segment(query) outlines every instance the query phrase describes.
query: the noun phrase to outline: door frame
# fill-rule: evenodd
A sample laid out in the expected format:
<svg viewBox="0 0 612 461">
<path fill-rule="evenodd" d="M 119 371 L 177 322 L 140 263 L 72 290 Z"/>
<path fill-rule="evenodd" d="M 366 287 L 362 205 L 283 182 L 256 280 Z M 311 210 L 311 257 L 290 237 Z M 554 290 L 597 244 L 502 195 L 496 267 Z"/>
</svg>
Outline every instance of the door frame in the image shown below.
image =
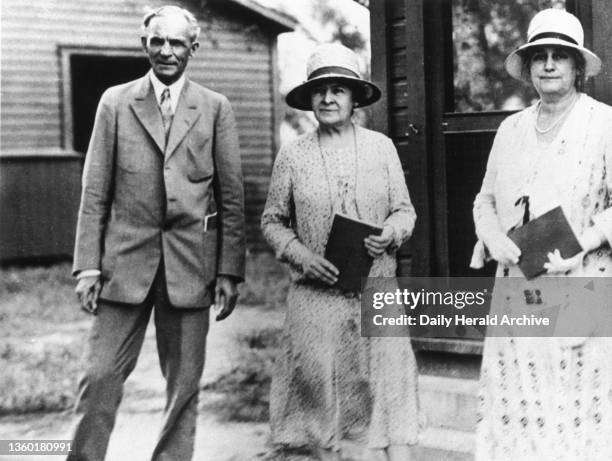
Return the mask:
<svg viewBox="0 0 612 461">
<path fill-rule="evenodd" d="M 417 214 L 417 220 L 412 238 L 398 250 L 398 275 L 428 275 L 431 271 L 431 249 L 430 188 L 429 132 L 426 107 L 427 99 L 425 59 L 423 43 L 424 35 L 422 16 L 424 0 L 370 0 L 371 45 L 372 63 L 372 80 L 383 89 L 383 99 L 372 108 L 372 128 L 388 135 L 395 143 L 410 193 L 411 199 Z"/>
<path fill-rule="evenodd" d="M 141 48 L 133 47 L 118 47 L 86 46 L 70 44 L 59 44 L 57 50 L 60 64 L 61 82 L 61 96 L 60 94 L 62 127 L 60 144 L 63 149 L 74 151 L 74 131 L 73 104 L 72 89 L 73 85 L 70 59 L 74 54 L 83 55 L 115 57 L 146 58 Z"/>
</svg>

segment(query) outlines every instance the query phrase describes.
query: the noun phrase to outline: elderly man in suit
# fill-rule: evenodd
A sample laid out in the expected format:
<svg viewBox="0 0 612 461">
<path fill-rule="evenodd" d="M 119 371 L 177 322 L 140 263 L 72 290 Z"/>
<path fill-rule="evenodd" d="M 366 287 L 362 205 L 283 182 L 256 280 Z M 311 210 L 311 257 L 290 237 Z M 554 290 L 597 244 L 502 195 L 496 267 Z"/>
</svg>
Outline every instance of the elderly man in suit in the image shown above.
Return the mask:
<svg viewBox="0 0 612 461">
<path fill-rule="evenodd" d="M 123 383 L 135 366 L 142 345 L 146 327 L 153 308 L 160 368 L 167 383 L 167 401 L 161 433 L 152 459 L 184 461 L 192 458 L 197 410 L 199 382 L 203 369 L 210 303 L 221 307 L 217 321 L 231 314 L 237 298 L 236 284 L 243 280 L 245 255 L 243 192 L 238 141 L 233 113 L 227 98 L 186 79 L 184 70 L 198 47 L 199 24 L 190 12 L 175 6 L 165 6 L 144 16 L 142 46 L 150 61 L 151 71 L 143 78 L 108 89 L 101 98 L 85 163 L 82 198 L 79 212 L 74 267 L 78 282 L 76 290 L 83 308 L 95 314 L 86 352 L 87 368 L 81 380 L 76 410 L 79 417 L 69 460 L 103 460 L 122 395 Z"/>
</svg>

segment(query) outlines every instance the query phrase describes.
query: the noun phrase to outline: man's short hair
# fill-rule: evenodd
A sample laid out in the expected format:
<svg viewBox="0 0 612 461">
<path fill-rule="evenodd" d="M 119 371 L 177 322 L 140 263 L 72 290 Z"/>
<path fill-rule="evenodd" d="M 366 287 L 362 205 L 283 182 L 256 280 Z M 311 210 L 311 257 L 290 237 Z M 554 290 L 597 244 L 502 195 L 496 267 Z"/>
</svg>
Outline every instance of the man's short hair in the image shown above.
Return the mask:
<svg viewBox="0 0 612 461">
<path fill-rule="evenodd" d="M 189 34 L 193 43 L 197 40 L 200 33 L 200 27 L 198 21 L 192 13 L 185 9 L 171 5 L 166 5 L 146 13 L 143 18 L 142 27 L 142 33 L 143 37 L 147 37 L 149 24 L 153 18 L 174 15 L 180 15 L 189 23 Z"/>
</svg>

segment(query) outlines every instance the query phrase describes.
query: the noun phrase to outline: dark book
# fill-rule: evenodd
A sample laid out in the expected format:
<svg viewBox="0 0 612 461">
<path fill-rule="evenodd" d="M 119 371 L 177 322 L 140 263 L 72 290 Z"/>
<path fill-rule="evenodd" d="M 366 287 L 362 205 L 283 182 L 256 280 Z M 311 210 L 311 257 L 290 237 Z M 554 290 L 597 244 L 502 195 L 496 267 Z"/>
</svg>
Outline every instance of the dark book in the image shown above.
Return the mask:
<svg viewBox="0 0 612 461">
<path fill-rule="evenodd" d="M 378 235 L 382 234 L 382 228 L 378 226 L 362 221 L 353 219 L 341 214 L 335 214 L 325 251 L 325 258 L 337 267 L 339 271 L 338 281 L 334 286 L 347 291 L 361 292 L 361 279 L 368 276 L 373 262 L 364 245 L 364 239 L 373 234 Z"/>
<path fill-rule="evenodd" d="M 572 257 L 581 252 L 582 248 L 560 206 L 559 206 L 518 228 L 511 230 L 507 236 L 522 250 L 518 265 L 528 281 L 546 272 L 543 266 L 548 260 L 547 254 L 559 249 L 561 256 L 565 259 Z"/>
</svg>

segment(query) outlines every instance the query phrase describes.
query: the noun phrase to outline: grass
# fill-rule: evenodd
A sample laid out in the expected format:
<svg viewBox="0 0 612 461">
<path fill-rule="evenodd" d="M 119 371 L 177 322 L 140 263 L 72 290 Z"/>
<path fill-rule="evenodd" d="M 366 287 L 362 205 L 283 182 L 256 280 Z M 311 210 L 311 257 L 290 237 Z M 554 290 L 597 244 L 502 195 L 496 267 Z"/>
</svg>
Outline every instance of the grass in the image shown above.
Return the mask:
<svg viewBox="0 0 612 461">
<path fill-rule="evenodd" d="M 79 344 L 71 341 L 64 344 L 16 344 L 9 342 L 3 342 L 0 346 L 0 363 L 4 371 L 0 379 L 0 387 L 2 391 L 0 395 L 0 415 L 47 411 L 58 411 L 67 409 L 72 405 L 75 396 L 80 350 Z"/>
<path fill-rule="evenodd" d="M 223 398 L 211 405 L 222 420 L 244 422 L 265 422 L 269 420 L 269 394 L 274 360 L 278 350 L 281 331 L 277 327 L 253 331 L 236 337 L 238 345 L 235 361 L 236 365 L 231 371 L 223 375 L 215 382 L 204 387 L 205 390 L 212 390 L 223 394 Z"/>
<path fill-rule="evenodd" d="M 8 267 L 0 270 L 0 338 L 7 338 L 13 337 L 18 338 L 43 335 L 56 332 L 58 327 L 73 322 L 87 319 L 86 315 L 79 309 L 74 290 L 74 281 L 70 273 L 70 266 L 67 262 L 47 267 L 24 268 Z"/>
<path fill-rule="evenodd" d="M 246 305 L 258 305 L 273 309 L 279 308 L 284 304 L 289 284 L 289 278 L 285 265 L 277 261 L 271 253 L 261 253 L 259 254 L 251 254 L 247 257 L 246 268 L 246 281 L 240 288 L 240 293 L 239 303 Z"/>
<path fill-rule="evenodd" d="M 70 274 L 70 266 L 67 262 L 47 267 L 23 268 L 11 267 L 0 270 L 0 368 L 3 372 L 0 376 L 0 414 L 63 410 L 71 406 L 75 395 L 83 333 L 87 326 L 87 316 L 79 310 L 74 293 L 74 282 Z"/>
<path fill-rule="evenodd" d="M 261 330 L 255 330 L 239 335 L 235 338 L 237 345 L 235 356 L 232 361 L 236 364 L 233 369 L 211 384 L 206 385 L 203 389 L 219 392 L 223 397 L 214 403 L 209 404 L 209 408 L 215 411 L 222 420 L 244 422 L 267 422 L 269 418 L 269 394 L 273 365 L 280 339 L 280 328 L 269 328 Z M 244 305 L 255 305 L 270 309 L 279 309 L 284 305 L 289 285 L 289 279 L 286 267 L 268 253 L 247 256 L 246 271 L 246 281 L 240 288 L 239 302 Z"/>
<path fill-rule="evenodd" d="M 65 410 L 72 405 L 76 392 L 78 375 L 81 368 L 80 357 L 91 317 L 79 309 L 74 290 L 75 283 L 68 262 L 42 267 L 7 267 L 0 269 L 0 371 L 0 415 L 32 412 Z M 245 388 L 236 390 L 238 399 L 244 400 L 244 413 L 233 409 L 231 419 L 256 420 L 267 419 L 267 393 L 274 346 L 274 332 L 265 331 L 237 339 L 241 350 L 237 357 L 238 364 L 235 374 L 218 383 L 219 389 L 230 390 L 244 384 Z M 247 257 L 247 281 L 240 287 L 241 295 L 239 302 L 244 305 L 256 305 L 274 309 L 283 305 L 289 283 L 285 268 L 269 254 L 256 254 Z"/>
</svg>

